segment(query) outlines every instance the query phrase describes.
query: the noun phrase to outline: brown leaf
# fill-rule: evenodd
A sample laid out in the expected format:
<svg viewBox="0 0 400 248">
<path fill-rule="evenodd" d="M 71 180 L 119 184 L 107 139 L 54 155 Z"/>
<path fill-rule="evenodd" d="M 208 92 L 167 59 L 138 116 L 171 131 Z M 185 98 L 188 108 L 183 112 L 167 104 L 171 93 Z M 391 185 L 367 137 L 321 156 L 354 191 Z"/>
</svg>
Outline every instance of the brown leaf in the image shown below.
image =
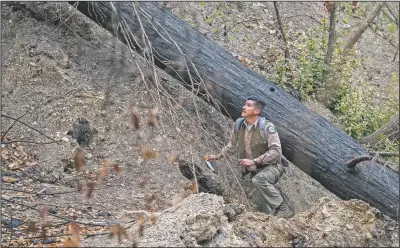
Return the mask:
<svg viewBox="0 0 400 248">
<path fill-rule="evenodd" d="M 18 179 L 11 177 L 7 176 L 3 176 L 2 179 L 3 182 L 8 183 L 13 183 L 18 181 Z"/>
<path fill-rule="evenodd" d="M 155 107 L 151 110 L 149 111 L 148 116 L 148 125 L 152 127 L 156 126 L 157 124 L 157 116 L 159 112 L 159 108 L 157 106 Z"/>
<path fill-rule="evenodd" d="M 38 229 L 36 225 L 36 222 L 34 221 L 29 221 L 28 224 L 27 232 L 30 232 L 35 233 L 39 230 Z"/>
<path fill-rule="evenodd" d="M 77 171 L 80 172 L 85 164 L 85 157 L 84 150 L 82 148 L 78 148 L 75 150 L 74 157 L 74 166 Z"/>
<path fill-rule="evenodd" d="M 325 1 L 325 6 L 328 12 L 329 13 L 330 13 L 334 10 L 335 6 L 335 3 L 332 1 Z"/>
<path fill-rule="evenodd" d="M 121 172 L 121 168 L 117 165 L 119 164 L 115 164 L 113 165 L 114 171 L 118 174 L 122 173 Z"/>
<path fill-rule="evenodd" d="M 140 116 L 137 110 L 137 107 L 135 106 L 134 105 L 131 109 L 131 121 L 135 128 L 135 129 L 139 129 L 139 123 L 140 119 L 139 116 Z"/>
<path fill-rule="evenodd" d="M 168 161 L 169 163 L 173 163 L 177 161 L 179 158 L 177 153 L 174 152 L 169 156 Z"/>
<path fill-rule="evenodd" d="M 100 171 L 99 177 L 98 178 L 97 183 L 100 184 L 104 178 L 108 173 L 109 167 L 109 163 L 110 163 L 109 159 L 105 159 L 103 163 L 103 166 L 101 170 Z"/>
<path fill-rule="evenodd" d="M 87 188 L 87 198 L 91 198 L 92 194 L 93 191 L 96 184 L 96 182 L 87 182 L 86 186 Z"/>
<path fill-rule="evenodd" d="M 194 193 L 198 193 L 198 183 L 194 182 L 192 182 L 193 187 L 192 188 L 192 192 Z"/>
<path fill-rule="evenodd" d="M 70 233 L 74 236 L 79 236 L 80 234 L 80 229 L 79 225 L 75 222 L 71 222 L 69 225 L 69 229 Z"/>
<path fill-rule="evenodd" d="M 71 238 L 69 238 L 63 242 L 62 247 L 79 247 L 79 242 L 75 242 L 77 241 Z"/>
<path fill-rule="evenodd" d="M 152 214 L 151 217 L 151 221 L 153 225 L 156 223 L 157 218 L 156 214 Z"/>
<path fill-rule="evenodd" d="M 144 233 L 144 225 L 145 219 L 143 215 L 139 215 L 141 216 L 138 216 L 138 221 L 137 219 L 138 226 L 139 236 L 142 237 Z"/>
<path fill-rule="evenodd" d="M 156 158 L 156 154 L 152 147 L 144 147 L 142 150 L 142 157 L 145 159 L 152 159 Z"/>
<path fill-rule="evenodd" d="M 128 238 L 125 227 L 124 226 L 120 224 L 116 224 L 111 227 L 111 237 L 115 236 L 119 237 L 118 238 L 119 243 L 121 243 L 122 239 L 122 237 Z"/>
</svg>

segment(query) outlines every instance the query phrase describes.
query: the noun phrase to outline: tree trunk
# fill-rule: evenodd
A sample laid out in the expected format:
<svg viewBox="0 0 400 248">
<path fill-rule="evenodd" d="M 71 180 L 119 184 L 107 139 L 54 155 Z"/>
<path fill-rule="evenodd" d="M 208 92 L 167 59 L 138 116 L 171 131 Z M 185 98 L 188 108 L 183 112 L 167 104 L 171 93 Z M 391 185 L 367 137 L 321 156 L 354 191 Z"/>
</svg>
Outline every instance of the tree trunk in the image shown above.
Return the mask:
<svg viewBox="0 0 400 248">
<path fill-rule="evenodd" d="M 290 69 L 288 65 L 289 64 L 290 56 L 288 45 L 288 43 L 285 32 L 284 31 L 279 12 L 278 6 L 276 1 L 273 2 L 277 20 L 280 32 L 281 33 L 285 48 L 284 47 L 285 63 L 285 72 L 288 83 L 288 87 L 293 91 L 294 91 L 294 88 L 291 82 L 292 82 L 292 75 Z"/>
<path fill-rule="evenodd" d="M 337 98 L 339 93 L 338 88 L 339 87 L 338 82 L 340 82 L 338 77 L 341 72 L 339 70 L 334 73 L 331 73 L 329 78 L 327 78 L 324 89 L 318 91 L 316 96 L 318 101 L 322 103 L 325 107 L 331 109 L 334 103 Z M 357 41 L 379 13 L 382 8 L 384 3 L 378 3 L 375 7 L 364 23 L 360 27 L 360 28 L 353 33 L 348 40 L 343 49 L 340 65 L 345 63 L 346 57 Z"/>
<path fill-rule="evenodd" d="M 385 3 L 378 3 L 375 7 L 371 13 L 368 17 L 366 21 L 361 25 L 359 29 L 354 32 L 353 34 L 348 40 L 344 47 L 343 51 L 342 56 L 345 57 L 353 47 L 355 44 L 359 39 L 364 32 L 373 21 L 379 13 L 381 10 L 384 4 Z"/>
<path fill-rule="evenodd" d="M 361 199 L 376 207 L 389 216 L 396 217 L 399 198 L 398 186 L 399 182 L 398 174 L 377 164 L 370 165 L 366 168 L 361 167 L 353 171 L 348 171 L 345 162 L 356 156 L 368 153 L 357 142 L 341 130 L 335 127 L 322 117 L 313 112 L 277 85 L 251 70 L 214 42 L 208 39 L 156 2 L 142 2 L 136 3 L 114 2 L 114 6 L 107 2 L 78 2 L 78 10 L 110 31 L 125 43 L 130 44 L 141 53 L 147 49 L 152 51 L 155 57 L 155 64 L 178 80 L 187 88 L 191 90 L 199 88 L 200 76 L 207 83 L 209 92 L 223 105 L 222 113 L 234 120 L 240 116 L 242 105 L 248 97 L 256 97 L 266 102 L 266 107 L 262 114 L 275 123 L 279 130 L 283 152 L 287 159 L 318 181 L 324 186 L 343 199 Z M 164 61 L 174 62 L 187 61 L 186 70 L 174 71 Z M 117 32 L 113 27 L 118 25 L 109 25 L 114 12 L 119 12 L 119 20 L 122 26 Z M 130 35 L 127 43 L 122 34 L 128 29 L 135 35 Z M 145 46 L 143 39 L 147 36 L 151 43 L 151 48 Z M 98 18 L 92 13 L 93 7 L 102 17 Z M 135 3 L 136 11 L 132 9 Z"/>
<path fill-rule="evenodd" d="M 336 40 L 336 32 L 335 28 L 336 24 L 336 13 L 337 5 L 338 3 L 333 2 L 333 8 L 331 12 L 330 13 L 330 20 L 328 32 L 329 34 L 328 42 L 327 51 L 324 63 L 325 63 L 328 68 L 327 69 L 327 73 L 330 71 L 330 65 L 332 60 L 334 48 Z M 327 74 L 325 75 L 327 76 L 329 74 Z"/>
<path fill-rule="evenodd" d="M 392 141 L 399 141 L 399 115 L 397 115 L 392 117 L 390 121 L 382 127 L 374 132 L 374 133 L 365 137 L 359 138 L 359 142 L 363 144 L 367 144 L 371 147 L 375 147 L 377 144 L 381 142 L 381 137 L 385 137 Z"/>
</svg>

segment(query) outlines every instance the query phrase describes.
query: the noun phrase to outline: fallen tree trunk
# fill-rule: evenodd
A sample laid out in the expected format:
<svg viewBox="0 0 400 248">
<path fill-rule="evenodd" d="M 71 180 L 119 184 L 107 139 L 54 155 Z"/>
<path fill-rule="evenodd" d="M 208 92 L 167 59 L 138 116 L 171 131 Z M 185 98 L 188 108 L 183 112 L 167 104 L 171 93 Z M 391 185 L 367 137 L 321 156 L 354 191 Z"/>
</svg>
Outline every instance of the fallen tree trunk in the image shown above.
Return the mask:
<svg viewBox="0 0 400 248">
<path fill-rule="evenodd" d="M 78 2 L 78 10 L 114 34 L 122 41 L 134 47 L 140 53 L 144 55 L 146 51 L 145 37 L 149 38 L 156 65 L 178 80 L 186 87 L 191 90 L 199 88 L 201 75 L 209 91 L 221 104 L 224 108 L 222 112 L 233 119 L 239 118 L 244 101 L 249 97 L 259 98 L 266 102 L 266 107 L 262 114 L 273 121 L 278 128 L 282 144 L 283 152 L 286 158 L 342 199 L 362 199 L 391 217 L 396 218 L 399 201 L 399 179 L 398 174 L 377 164 L 365 162 L 366 165 L 349 171 L 345 163 L 352 158 L 368 153 L 353 139 L 341 130 L 335 127 L 322 117 L 311 111 L 299 101 L 287 93 L 280 87 L 251 70 L 214 42 L 192 28 L 159 4 L 155 2 L 128 3 L 116 2 L 112 5 L 108 2 Z M 178 63 L 183 61 L 184 70 L 176 72 L 171 68 L 182 68 L 182 64 L 172 67 L 166 60 Z M 128 39 L 124 38 L 123 33 L 127 35 Z"/>
</svg>

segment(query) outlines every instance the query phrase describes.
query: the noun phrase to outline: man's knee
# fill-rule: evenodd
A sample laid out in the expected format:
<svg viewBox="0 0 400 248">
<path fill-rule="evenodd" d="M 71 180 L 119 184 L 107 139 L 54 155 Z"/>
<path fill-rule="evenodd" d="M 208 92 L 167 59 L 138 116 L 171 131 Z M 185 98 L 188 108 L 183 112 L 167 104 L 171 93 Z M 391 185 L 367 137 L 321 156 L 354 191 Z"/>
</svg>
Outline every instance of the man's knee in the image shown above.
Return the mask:
<svg viewBox="0 0 400 248">
<path fill-rule="evenodd" d="M 252 180 L 253 185 L 257 186 L 261 184 L 261 177 L 260 179 L 259 175 L 257 175 L 253 177 Z"/>
<path fill-rule="evenodd" d="M 266 172 L 261 172 L 254 176 L 252 180 L 253 184 L 255 183 L 259 185 L 260 184 L 272 184 L 272 185 L 276 183 L 277 182 L 279 178 L 275 175 L 273 171 L 264 171 Z"/>
</svg>

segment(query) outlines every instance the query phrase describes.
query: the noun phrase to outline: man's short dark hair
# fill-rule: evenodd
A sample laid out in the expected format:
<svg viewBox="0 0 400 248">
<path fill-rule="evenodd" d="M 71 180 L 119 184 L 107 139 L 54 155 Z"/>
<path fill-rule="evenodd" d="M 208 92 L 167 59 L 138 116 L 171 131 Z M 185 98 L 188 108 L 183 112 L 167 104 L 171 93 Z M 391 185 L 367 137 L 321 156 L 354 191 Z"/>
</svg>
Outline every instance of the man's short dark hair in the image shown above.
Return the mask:
<svg viewBox="0 0 400 248">
<path fill-rule="evenodd" d="M 265 106 L 265 102 L 264 101 L 253 98 L 249 98 L 246 100 L 251 100 L 255 102 L 255 108 L 260 110 L 262 112 Z"/>
</svg>

